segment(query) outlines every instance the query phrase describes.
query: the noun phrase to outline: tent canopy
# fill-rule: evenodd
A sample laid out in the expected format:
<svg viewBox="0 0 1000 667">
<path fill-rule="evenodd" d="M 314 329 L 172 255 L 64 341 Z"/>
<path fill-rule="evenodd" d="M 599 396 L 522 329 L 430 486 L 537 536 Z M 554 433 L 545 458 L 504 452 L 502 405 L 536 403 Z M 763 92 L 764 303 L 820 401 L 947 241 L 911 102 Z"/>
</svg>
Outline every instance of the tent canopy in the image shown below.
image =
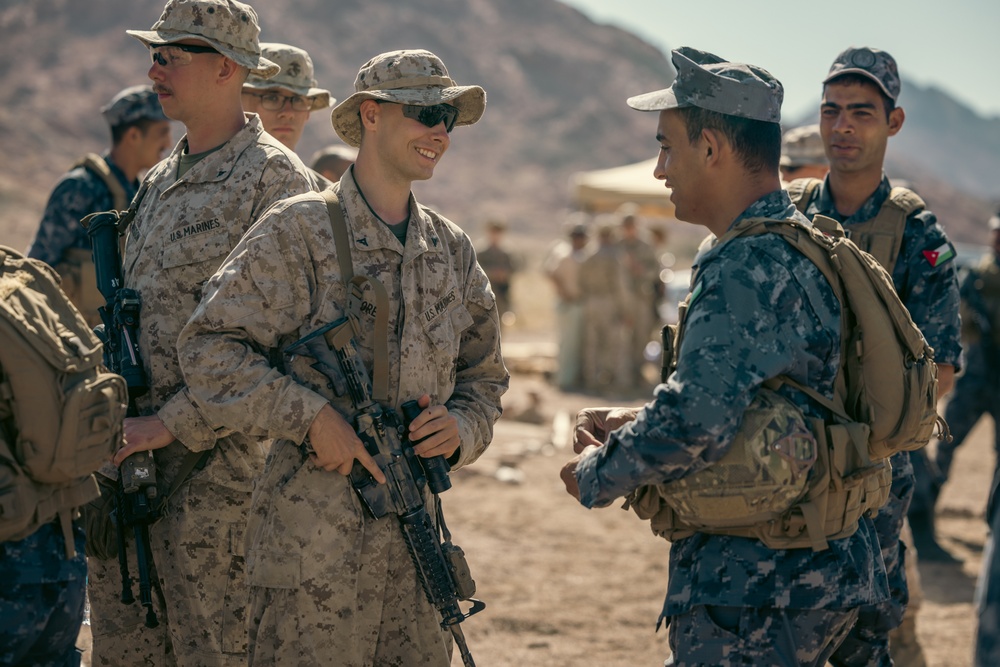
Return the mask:
<svg viewBox="0 0 1000 667">
<path fill-rule="evenodd" d="M 669 198 L 671 190 L 653 176 L 657 158 L 614 168 L 574 173 L 570 180 L 571 197 L 574 203 L 579 209 L 594 213 L 612 212 L 622 204 L 630 202 L 637 204 L 645 215 L 672 218 L 675 211 Z"/>
</svg>

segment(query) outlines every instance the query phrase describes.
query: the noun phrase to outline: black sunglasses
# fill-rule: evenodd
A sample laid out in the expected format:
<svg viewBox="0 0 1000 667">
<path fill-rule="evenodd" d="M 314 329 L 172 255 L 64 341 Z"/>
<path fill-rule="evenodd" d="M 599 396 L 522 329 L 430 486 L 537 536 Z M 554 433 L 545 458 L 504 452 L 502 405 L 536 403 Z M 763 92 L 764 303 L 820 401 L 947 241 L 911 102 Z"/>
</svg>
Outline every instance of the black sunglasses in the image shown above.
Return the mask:
<svg viewBox="0 0 1000 667">
<path fill-rule="evenodd" d="M 446 130 L 449 134 L 452 131 L 459 115 L 459 110 L 455 107 L 451 105 L 441 103 L 429 106 L 412 105 L 406 104 L 402 105 L 402 112 L 405 117 L 417 120 L 424 125 L 430 128 L 436 127 L 439 123 L 444 122 Z"/>
<path fill-rule="evenodd" d="M 152 43 L 149 45 L 152 61 L 163 67 L 175 65 L 184 65 L 190 63 L 190 55 L 186 59 L 180 56 L 179 52 L 199 54 L 208 53 L 219 54 L 218 50 L 210 46 L 194 45 L 174 43 Z"/>
</svg>

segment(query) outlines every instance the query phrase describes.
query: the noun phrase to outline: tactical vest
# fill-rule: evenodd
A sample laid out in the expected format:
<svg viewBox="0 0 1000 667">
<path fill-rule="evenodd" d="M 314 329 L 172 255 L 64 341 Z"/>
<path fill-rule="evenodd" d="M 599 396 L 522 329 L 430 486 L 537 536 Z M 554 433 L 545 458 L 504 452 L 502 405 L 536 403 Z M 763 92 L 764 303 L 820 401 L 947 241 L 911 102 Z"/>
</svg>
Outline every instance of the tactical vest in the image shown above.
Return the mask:
<svg viewBox="0 0 1000 667">
<path fill-rule="evenodd" d="M 907 221 L 910 215 L 927 207 L 919 195 L 903 187 L 893 187 L 874 218 L 860 223 L 853 223 L 844 229 L 848 237 L 860 248 L 875 257 L 891 276 L 898 260 Z M 821 179 L 795 179 L 787 188 L 791 200 L 799 211 L 804 213 L 816 190 L 823 182 Z"/>
<path fill-rule="evenodd" d="M 91 327 L 97 326 L 101 321 L 97 309 L 105 304 L 105 300 L 97 288 L 96 274 L 91 251 L 83 248 L 70 248 L 65 250 L 58 264 L 54 267 L 60 275 L 63 290 L 85 318 Z M 95 153 L 87 153 L 73 168 L 83 167 L 102 181 L 112 196 L 114 210 L 125 210 L 129 203 L 124 189 L 103 158 Z"/>
<path fill-rule="evenodd" d="M 641 487 L 626 502 L 643 518 L 650 519 L 654 533 L 673 541 L 700 532 L 757 538 L 771 548 L 826 548 L 827 540 L 847 537 L 856 530 L 859 517 L 876 511 L 887 499 L 892 474 L 887 457 L 897 451 L 911 450 L 926 444 L 936 424 L 947 429 L 936 413 L 936 368 L 931 350 L 895 293 L 889 274 L 871 257 L 859 251 L 836 222 L 818 215 L 812 228 L 797 222 L 756 219 L 743 220 L 719 241 L 741 236 L 776 232 L 813 262 L 822 272 L 842 305 L 841 360 L 832 401 L 782 375 L 767 381 L 750 406 L 726 455 L 717 463 L 671 484 Z M 800 390 L 831 411 L 832 420 L 807 420 L 807 428 L 815 439 L 815 459 L 809 464 L 810 444 L 801 434 L 803 417 L 793 405 L 774 401 L 769 392 L 784 383 Z M 664 328 L 664 381 L 676 367 L 675 351 L 680 349 L 691 296 L 680 308 L 679 324 Z M 770 421 L 772 432 L 759 426 Z"/>
</svg>

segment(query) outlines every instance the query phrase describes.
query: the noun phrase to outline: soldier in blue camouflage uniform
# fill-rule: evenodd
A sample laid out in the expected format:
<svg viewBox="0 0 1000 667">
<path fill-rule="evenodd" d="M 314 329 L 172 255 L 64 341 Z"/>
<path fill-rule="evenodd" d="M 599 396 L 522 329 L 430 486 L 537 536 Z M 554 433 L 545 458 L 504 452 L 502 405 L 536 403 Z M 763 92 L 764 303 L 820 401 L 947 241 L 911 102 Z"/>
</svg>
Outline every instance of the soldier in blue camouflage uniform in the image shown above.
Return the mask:
<svg viewBox="0 0 1000 667">
<path fill-rule="evenodd" d="M 83 620 L 87 572 L 87 564 L 84 552 L 84 532 L 80 520 L 73 523 L 75 556 L 67 559 L 63 535 L 58 522 L 49 522 L 23 540 L 0 543 L 0 634 L 0 665 L 43 665 L 74 667 L 80 664 L 81 652 L 74 646 Z"/>
<path fill-rule="evenodd" d="M 840 364 L 841 311 L 833 291 L 816 266 L 778 236 L 770 233 L 718 242 L 699 257 L 683 341 L 677 353 L 677 368 L 632 422 L 605 408 L 582 413 L 577 432 L 577 448 L 583 451 L 562 470 L 567 489 L 587 507 L 604 507 L 644 484 L 661 484 L 689 476 L 722 457 L 731 445 L 744 412 L 765 380 L 784 374 L 830 398 Z M 851 537 L 830 540 L 828 549 L 771 549 L 757 539 L 697 532 L 671 544 L 667 596 L 661 618 L 667 621 L 674 665 L 823 665 L 850 630 L 861 606 L 886 600 L 888 592 L 872 521 L 863 517 Z M 678 218 L 705 226 L 718 237 L 740 221 L 752 217 L 806 221 L 794 208 L 779 182 L 781 84 L 764 69 L 730 62 L 686 47 L 672 53 L 678 76 L 671 88 L 628 99 L 632 108 L 660 112 L 657 139 L 661 151 L 654 175 L 667 183 Z M 785 384 L 779 391 L 811 417 L 830 418 L 823 407 Z"/>
<path fill-rule="evenodd" d="M 990 531 L 984 549 L 982 567 L 977 583 L 975 597 L 978 619 L 974 658 L 974 667 L 991 667 L 1000 664 L 1000 552 L 997 541 L 1000 530 L 1000 476 L 994 475 L 986 514 L 986 518 Z"/>
<path fill-rule="evenodd" d="M 953 248 L 933 213 L 920 206 L 906 216 L 899 243 L 889 261 L 879 254 L 879 245 L 865 246 L 858 237 L 861 226 L 875 220 L 898 190 L 892 188 L 882 169 L 888 138 L 899 132 L 906 115 L 895 103 L 901 88 L 895 60 L 886 52 L 869 48 L 849 48 L 838 56 L 825 79 L 820 127 L 831 169 L 829 176 L 796 203 L 811 220 L 817 213 L 840 221 L 849 236 L 886 266 L 892 276 L 896 291 L 934 351 L 939 370 L 939 397 L 950 391 L 961 351 L 959 339 L 959 298 Z M 900 542 L 900 533 L 914 490 L 914 472 L 908 451 L 892 456 L 893 477 L 890 499 L 874 519 L 892 593 L 892 600 L 863 609 L 853 632 L 832 660 L 834 665 L 890 665 L 888 632 L 901 624 L 909 598 L 905 570 L 905 548 Z M 874 234 L 866 230 L 869 239 L 888 230 L 880 229 Z M 795 191 L 796 181 L 788 189 Z"/>
<path fill-rule="evenodd" d="M 105 163 L 120 191 L 117 198 L 102 177 L 80 163 L 61 178 L 49 198 L 39 228 L 27 254 L 56 268 L 62 276 L 64 289 L 92 325 L 100 322 L 96 309 L 104 300 L 97 291 L 92 265 L 90 239 L 79 221 L 89 213 L 125 208 L 137 191 L 139 172 L 149 168 L 158 162 L 171 143 L 170 121 L 164 115 L 156 95 L 148 85 L 127 88 L 118 93 L 101 111 L 111 130 L 112 147 L 98 158 Z"/>
</svg>

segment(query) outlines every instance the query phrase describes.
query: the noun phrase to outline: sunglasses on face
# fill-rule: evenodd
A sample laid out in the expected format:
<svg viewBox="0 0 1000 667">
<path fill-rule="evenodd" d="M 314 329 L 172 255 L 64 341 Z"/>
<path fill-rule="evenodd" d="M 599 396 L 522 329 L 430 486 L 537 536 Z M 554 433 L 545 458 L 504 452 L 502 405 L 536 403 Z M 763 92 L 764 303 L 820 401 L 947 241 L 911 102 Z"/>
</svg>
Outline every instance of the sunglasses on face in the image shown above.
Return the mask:
<svg viewBox="0 0 1000 667">
<path fill-rule="evenodd" d="M 275 93 L 254 93 L 246 92 L 246 94 L 257 97 L 261 100 L 260 104 L 263 109 L 270 111 L 279 111 L 284 108 L 286 101 L 290 102 L 291 108 L 295 111 L 308 111 L 312 109 L 314 98 L 310 97 L 294 95 L 295 96 L 288 96 Z"/>
<path fill-rule="evenodd" d="M 192 60 L 192 54 L 210 53 L 215 54 L 219 53 L 215 48 L 207 46 L 168 43 L 170 44 L 150 44 L 150 51 L 152 62 L 166 68 L 188 65 Z"/>
<path fill-rule="evenodd" d="M 454 106 L 442 103 L 430 106 L 410 105 L 406 104 L 402 105 L 402 112 L 405 117 L 417 120 L 424 125 L 430 128 L 436 127 L 439 123 L 444 122 L 446 130 L 449 134 L 454 127 L 460 111 Z"/>
</svg>

